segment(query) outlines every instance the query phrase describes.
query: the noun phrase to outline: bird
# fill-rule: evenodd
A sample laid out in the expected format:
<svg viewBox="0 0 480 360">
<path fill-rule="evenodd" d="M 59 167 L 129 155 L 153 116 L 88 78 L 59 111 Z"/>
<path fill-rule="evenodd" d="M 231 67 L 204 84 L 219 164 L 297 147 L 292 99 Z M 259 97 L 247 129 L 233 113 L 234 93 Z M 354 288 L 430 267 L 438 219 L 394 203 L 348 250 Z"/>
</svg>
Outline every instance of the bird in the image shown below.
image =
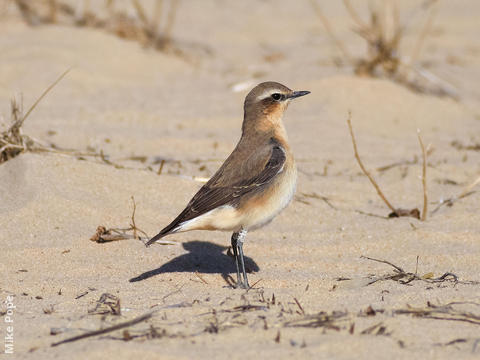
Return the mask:
<svg viewBox="0 0 480 360">
<path fill-rule="evenodd" d="M 294 91 L 277 82 L 269 81 L 258 84 L 247 95 L 244 102 L 244 114 L 241 137 L 233 151 L 217 171 L 199 190 L 193 197 L 182 212 L 168 225 L 146 243 L 147 247 L 167 235 L 193 230 L 219 230 L 232 232 L 231 244 L 236 266 L 237 278 L 236 288 L 249 289 L 249 284 L 245 269 L 243 246 L 247 233 L 268 224 L 289 204 L 296 190 L 297 172 L 294 158 L 288 142 L 286 130 L 283 123 L 283 115 L 291 100 L 309 94 L 309 91 Z"/>
</svg>

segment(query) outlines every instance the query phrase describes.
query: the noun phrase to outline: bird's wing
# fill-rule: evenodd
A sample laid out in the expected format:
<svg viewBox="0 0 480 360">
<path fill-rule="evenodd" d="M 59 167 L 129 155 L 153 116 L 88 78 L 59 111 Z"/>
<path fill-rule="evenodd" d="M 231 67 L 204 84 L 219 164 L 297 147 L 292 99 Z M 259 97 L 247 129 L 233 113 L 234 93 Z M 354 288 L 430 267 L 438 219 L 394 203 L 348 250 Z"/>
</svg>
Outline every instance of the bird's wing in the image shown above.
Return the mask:
<svg viewBox="0 0 480 360">
<path fill-rule="evenodd" d="M 285 150 L 276 142 L 272 142 L 267 145 L 257 150 L 241 163 L 237 163 L 227 162 L 225 167 L 220 169 L 211 179 L 208 183 L 203 186 L 192 199 L 184 210 L 188 210 L 188 216 L 183 221 L 191 219 L 223 205 L 235 205 L 239 197 L 253 191 L 260 191 L 282 171 L 286 158 Z M 229 169 L 230 166 L 235 166 L 237 169 Z"/>
<path fill-rule="evenodd" d="M 277 140 L 272 138 L 270 142 L 256 150 L 240 163 L 231 156 L 208 182 L 195 194 L 186 207 L 173 222 L 166 227 L 146 244 L 149 245 L 164 236 L 173 231 L 182 223 L 202 215 L 214 209 L 224 205 L 230 205 L 235 206 L 243 195 L 248 193 L 260 191 L 272 181 L 283 169 L 286 158 L 286 152 Z"/>
</svg>

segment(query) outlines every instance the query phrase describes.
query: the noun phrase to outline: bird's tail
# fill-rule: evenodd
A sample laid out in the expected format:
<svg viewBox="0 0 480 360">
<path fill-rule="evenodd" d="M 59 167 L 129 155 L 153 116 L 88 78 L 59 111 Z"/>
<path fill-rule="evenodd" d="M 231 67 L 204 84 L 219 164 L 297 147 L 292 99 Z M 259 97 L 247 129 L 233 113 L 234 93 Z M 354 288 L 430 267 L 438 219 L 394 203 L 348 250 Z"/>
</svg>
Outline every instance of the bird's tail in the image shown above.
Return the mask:
<svg viewBox="0 0 480 360">
<path fill-rule="evenodd" d="M 178 229 L 178 223 L 175 221 L 174 221 L 163 229 L 156 235 L 148 241 L 145 245 L 148 247 L 158 240 L 170 234 L 175 233 Z"/>
<path fill-rule="evenodd" d="M 158 240 L 167 235 L 175 233 L 181 230 L 182 226 L 185 222 L 185 215 L 189 210 L 188 206 L 187 208 L 182 211 L 174 220 L 146 243 L 146 247 L 148 247 Z"/>
</svg>

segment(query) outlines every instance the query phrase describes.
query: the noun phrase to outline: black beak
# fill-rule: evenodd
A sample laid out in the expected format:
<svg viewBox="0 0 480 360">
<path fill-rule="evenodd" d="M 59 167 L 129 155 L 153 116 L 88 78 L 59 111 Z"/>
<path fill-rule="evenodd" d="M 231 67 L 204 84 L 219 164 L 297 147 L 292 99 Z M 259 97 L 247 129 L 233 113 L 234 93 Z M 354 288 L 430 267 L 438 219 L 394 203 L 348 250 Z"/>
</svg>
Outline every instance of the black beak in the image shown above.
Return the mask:
<svg viewBox="0 0 480 360">
<path fill-rule="evenodd" d="M 292 99 L 295 98 L 300 97 L 305 95 L 310 94 L 310 91 L 296 91 L 292 92 L 289 96 L 288 94 L 288 98 Z"/>
</svg>

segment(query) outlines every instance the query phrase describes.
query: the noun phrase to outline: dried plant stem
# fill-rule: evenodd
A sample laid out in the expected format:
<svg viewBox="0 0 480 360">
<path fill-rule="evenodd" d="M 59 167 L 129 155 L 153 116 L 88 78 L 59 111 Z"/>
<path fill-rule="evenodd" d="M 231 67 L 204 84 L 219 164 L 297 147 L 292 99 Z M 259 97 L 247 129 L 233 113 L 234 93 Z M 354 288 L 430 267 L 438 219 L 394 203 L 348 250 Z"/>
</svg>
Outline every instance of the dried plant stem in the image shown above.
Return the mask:
<svg viewBox="0 0 480 360">
<path fill-rule="evenodd" d="M 4 162 L 26 151 L 48 151 L 48 149 L 40 144 L 40 142 L 28 136 L 22 134 L 22 125 L 27 118 L 40 102 L 71 69 L 68 69 L 57 79 L 40 95 L 24 116 L 22 103 L 18 104 L 15 99 L 12 100 L 11 105 L 11 125 L 7 130 L 0 133 L 0 163 Z"/>
<path fill-rule="evenodd" d="M 407 63 L 400 61 L 401 65 L 402 65 L 413 70 L 415 73 L 429 82 L 437 86 L 439 90 L 436 93 L 446 95 L 455 100 L 459 100 L 459 93 L 456 87 L 448 81 L 429 71 L 423 68 L 416 66 L 411 65 Z"/>
<path fill-rule="evenodd" d="M 40 96 L 35 102 L 29 109 L 26 114 L 25 114 L 21 120 L 20 127 L 26 119 L 35 108 L 42 99 L 60 82 L 71 70 L 71 68 L 69 68 L 56 79 Z"/>
<path fill-rule="evenodd" d="M 155 3 L 152 20 L 151 21 L 151 26 L 153 33 L 154 33 L 156 37 L 158 33 L 158 29 L 162 15 L 163 4 L 163 0 L 156 0 Z"/>
<path fill-rule="evenodd" d="M 56 23 L 57 19 L 57 10 L 56 12 L 57 7 L 56 0 L 49 0 L 49 21 L 52 23 Z"/>
<path fill-rule="evenodd" d="M 459 305 L 466 304 L 479 305 L 478 303 L 462 302 L 453 302 L 443 305 L 434 305 L 428 302 L 426 308 L 417 308 L 409 306 L 404 309 L 398 309 L 393 311 L 393 315 L 399 314 L 410 315 L 418 317 L 434 319 L 440 320 L 457 321 L 465 322 L 477 325 L 480 325 L 480 315 L 470 312 L 463 311 L 455 309 L 453 305 Z"/>
<path fill-rule="evenodd" d="M 163 168 L 165 163 L 165 159 L 162 159 L 158 170 L 157 173 L 157 175 L 161 175 L 162 173 Z"/>
<path fill-rule="evenodd" d="M 397 270 L 398 272 L 402 273 L 406 273 L 402 268 L 390 262 L 385 260 L 377 259 L 369 257 L 363 255 L 359 257 L 362 258 L 367 259 L 369 260 L 382 263 L 387 264 L 391 266 Z M 418 257 L 417 260 L 418 262 Z"/>
<path fill-rule="evenodd" d="M 427 156 L 426 152 L 425 147 L 420 134 L 420 130 L 417 130 L 417 134 L 420 145 L 422 152 L 423 163 L 422 168 L 422 175 L 423 197 L 423 210 L 421 216 L 421 221 L 425 221 L 427 217 L 428 204 L 427 189 L 426 175 L 427 161 Z"/>
<path fill-rule="evenodd" d="M 440 201 L 439 205 L 432 211 L 432 214 L 436 213 L 441 207 L 445 205 L 449 206 L 453 206 L 453 204 L 459 200 L 468 196 L 474 193 L 473 189 L 476 185 L 480 184 L 480 177 L 478 177 L 471 183 L 465 187 L 459 195 Z"/>
<path fill-rule="evenodd" d="M 0 154 L 4 152 L 3 151 L 9 148 L 24 149 L 24 146 L 8 143 L 6 145 L 1 148 L 0 149 Z"/>
<path fill-rule="evenodd" d="M 417 256 L 415 273 L 407 272 L 400 267 L 388 261 L 369 257 L 363 255 L 359 258 L 361 258 L 377 262 L 386 264 L 391 266 L 395 269 L 393 274 L 389 274 L 373 278 L 367 285 L 371 285 L 379 281 L 391 280 L 396 281 L 402 284 L 408 284 L 414 281 L 421 281 L 429 283 L 436 283 L 449 282 L 467 284 L 476 284 L 479 282 L 471 281 L 463 281 L 459 280 L 457 275 L 450 272 L 446 272 L 442 275 L 436 278 L 433 277 L 433 273 L 431 273 L 421 276 L 418 275 L 418 262 L 419 256 Z"/>
<path fill-rule="evenodd" d="M 132 0 L 132 3 L 136 11 L 139 18 L 144 24 L 144 25 L 148 27 L 149 22 L 145 12 L 141 3 L 137 0 Z"/>
<path fill-rule="evenodd" d="M 136 202 L 135 204 L 135 200 L 134 197 L 132 194 L 131 198 L 133 205 L 133 209 L 131 219 L 131 227 L 133 230 L 133 235 L 136 240 L 140 239 L 139 238 L 137 234 L 137 228 L 135 222 Z"/>
<path fill-rule="evenodd" d="M 310 2 L 316 14 L 320 20 L 323 24 L 328 34 L 337 47 L 350 64 L 354 64 L 353 58 L 352 57 L 348 52 L 341 41 L 336 37 L 329 22 L 323 13 L 320 7 L 316 1 L 314 0 L 310 0 Z"/>
<path fill-rule="evenodd" d="M 457 198 L 460 199 L 466 196 L 471 192 L 474 187 L 480 183 L 480 177 L 479 177 L 463 189 L 461 193 L 459 194 Z"/>
<path fill-rule="evenodd" d="M 148 313 L 128 321 L 120 323 L 113 326 L 85 333 L 81 335 L 76 336 L 57 342 L 51 344 L 52 347 L 54 347 L 65 343 L 72 342 L 87 338 L 89 337 L 101 335 L 121 329 L 132 326 L 141 322 L 145 321 L 149 319 L 153 316 L 154 312 Z"/>
<path fill-rule="evenodd" d="M 368 6 L 369 16 L 365 22 L 349 0 L 343 0 L 344 6 L 355 26 L 353 31 L 359 35 L 366 41 L 367 49 L 367 54 L 362 57 L 351 56 L 344 44 L 334 33 L 328 19 L 324 14 L 316 0 L 310 0 L 313 9 L 322 23 L 328 35 L 343 55 L 345 59 L 353 68 L 356 75 L 388 78 L 418 92 L 429 93 L 439 96 L 448 96 L 454 99 L 459 99 L 459 94 L 456 88 L 447 81 L 414 64 L 418 57 L 432 26 L 438 8 L 433 6 L 438 0 L 424 1 L 406 16 L 407 22 L 401 24 L 396 0 L 377 2 L 373 6 L 371 1 Z M 418 32 L 418 36 L 414 41 L 412 52 L 409 56 L 402 56 L 400 45 L 407 25 L 419 10 L 428 11 L 424 24 Z"/>
<path fill-rule="evenodd" d="M 361 28 L 366 28 L 369 26 L 365 23 L 364 23 L 351 4 L 349 0 L 343 0 L 344 5 L 347 10 L 349 13 L 352 19 L 356 22 L 358 27 Z"/>
<path fill-rule="evenodd" d="M 424 41 L 430 30 L 433 24 L 433 21 L 435 17 L 436 13 L 436 7 L 431 7 L 430 12 L 423 28 L 418 37 L 409 60 L 410 63 L 414 63 L 417 59 L 420 53 L 422 46 L 423 48 Z"/>
<path fill-rule="evenodd" d="M 148 234 L 144 231 L 136 226 L 135 218 L 136 208 L 136 204 L 135 200 L 132 195 L 131 198 L 133 205 L 133 209 L 131 217 L 131 223 L 129 228 L 107 228 L 103 226 L 98 226 L 96 232 L 90 239 L 90 240 L 98 243 L 102 243 L 129 239 L 142 240 L 142 238 L 137 234 L 140 233 L 146 237 L 144 238 L 149 238 Z M 130 231 L 133 231 L 133 236 L 127 233 Z"/>
<path fill-rule="evenodd" d="M 174 23 L 176 18 L 176 14 L 178 6 L 178 0 L 171 0 L 169 12 L 166 21 L 165 29 L 164 30 L 164 37 L 166 41 L 170 41 L 172 31 Z"/>
<path fill-rule="evenodd" d="M 387 199 L 374 179 L 371 174 L 367 171 L 362 162 L 358 153 L 356 142 L 351 123 L 351 111 L 349 111 L 349 115 L 347 121 L 348 124 L 354 150 L 355 157 L 359 165 L 363 172 L 368 178 L 376 190 L 381 199 L 382 199 L 392 212 L 392 213 L 396 213 L 397 211 L 396 210 Z"/>
<path fill-rule="evenodd" d="M 195 274 L 203 283 L 208 285 L 208 282 L 202 277 L 198 271 L 195 271 Z"/>
</svg>

